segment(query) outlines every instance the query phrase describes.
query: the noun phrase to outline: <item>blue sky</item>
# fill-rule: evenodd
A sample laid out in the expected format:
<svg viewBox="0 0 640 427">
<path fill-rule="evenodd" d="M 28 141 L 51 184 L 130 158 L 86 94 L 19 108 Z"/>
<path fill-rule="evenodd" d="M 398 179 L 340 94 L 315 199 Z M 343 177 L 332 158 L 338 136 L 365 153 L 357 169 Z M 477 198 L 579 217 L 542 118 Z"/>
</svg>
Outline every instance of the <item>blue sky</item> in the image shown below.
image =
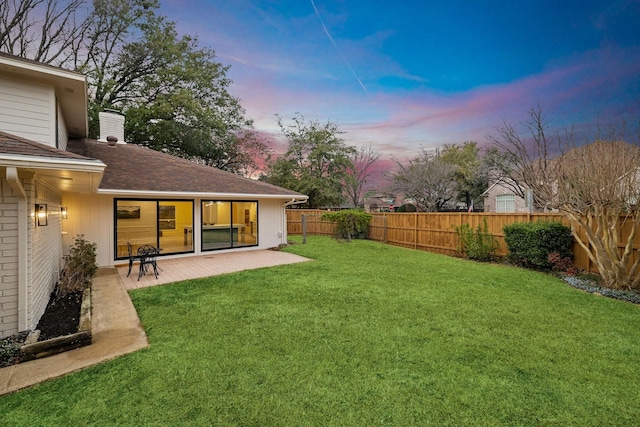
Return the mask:
<svg viewBox="0 0 640 427">
<path fill-rule="evenodd" d="M 229 91 L 239 99 L 258 130 L 278 139 L 276 112 L 286 120 L 298 112 L 308 119 L 333 122 L 344 132 L 343 139 L 350 145 L 372 145 L 388 157 L 411 158 L 423 147 L 429 149 L 471 140 L 487 145 L 487 136 L 505 122 L 516 124 L 527 120 L 527 111 L 540 104 L 554 127 L 575 126 L 579 135 L 593 134 L 597 127 L 624 120 L 632 125 L 640 123 L 640 1 L 459 1 L 399 0 L 392 2 L 380 0 L 284 0 L 262 1 L 238 0 L 162 0 L 162 12 L 177 24 L 177 31 L 199 36 L 200 45 L 215 49 L 219 61 L 231 67 L 227 75 L 234 81 Z"/>
</svg>

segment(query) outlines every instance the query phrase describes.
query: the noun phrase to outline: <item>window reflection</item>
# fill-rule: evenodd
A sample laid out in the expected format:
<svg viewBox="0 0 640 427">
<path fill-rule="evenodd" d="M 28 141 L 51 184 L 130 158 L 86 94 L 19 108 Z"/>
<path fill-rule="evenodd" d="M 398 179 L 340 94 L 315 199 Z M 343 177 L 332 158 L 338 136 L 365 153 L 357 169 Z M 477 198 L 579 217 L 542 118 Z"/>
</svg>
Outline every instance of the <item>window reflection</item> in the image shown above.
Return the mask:
<svg viewBox="0 0 640 427">
<path fill-rule="evenodd" d="M 161 248 L 163 254 L 193 252 L 192 226 L 193 222 L 193 201 L 123 199 L 115 200 L 115 224 L 116 258 L 120 259 L 128 257 L 128 250 L 127 243 L 131 244 L 133 252 L 136 252 L 138 247 L 146 244 Z"/>
<path fill-rule="evenodd" d="M 257 245 L 258 228 L 257 219 L 257 202 L 202 200 L 202 217 L 201 232 L 202 250 L 210 250 Z"/>
</svg>

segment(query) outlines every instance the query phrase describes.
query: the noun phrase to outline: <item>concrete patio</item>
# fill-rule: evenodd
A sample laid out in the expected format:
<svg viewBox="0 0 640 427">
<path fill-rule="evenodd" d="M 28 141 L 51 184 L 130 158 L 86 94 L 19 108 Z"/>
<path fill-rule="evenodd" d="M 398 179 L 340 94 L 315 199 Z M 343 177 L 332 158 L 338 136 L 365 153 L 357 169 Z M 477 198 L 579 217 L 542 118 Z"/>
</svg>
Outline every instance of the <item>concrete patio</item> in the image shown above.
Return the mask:
<svg viewBox="0 0 640 427">
<path fill-rule="evenodd" d="M 170 259 L 158 258 L 157 263 L 160 271 L 157 279 L 150 271 L 138 280 L 139 264 L 135 263 L 129 276 L 127 278 L 128 264 L 117 266 L 119 275 L 127 290 L 142 288 L 191 279 L 230 273 L 246 270 L 290 264 L 300 262 L 309 261 L 309 259 L 296 255 L 284 252 L 272 250 L 254 250 L 253 251 L 226 253 L 212 253 L 207 255 Z"/>
</svg>

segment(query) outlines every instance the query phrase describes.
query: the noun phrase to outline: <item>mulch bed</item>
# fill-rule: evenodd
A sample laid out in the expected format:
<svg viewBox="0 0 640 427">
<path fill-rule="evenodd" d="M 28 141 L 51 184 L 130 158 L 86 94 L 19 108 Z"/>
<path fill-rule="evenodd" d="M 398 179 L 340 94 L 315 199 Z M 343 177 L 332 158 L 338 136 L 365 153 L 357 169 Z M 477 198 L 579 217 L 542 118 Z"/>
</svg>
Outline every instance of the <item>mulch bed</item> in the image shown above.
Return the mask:
<svg viewBox="0 0 640 427">
<path fill-rule="evenodd" d="M 78 291 L 56 298 L 55 293 L 52 293 L 49 303 L 36 328 L 41 331 L 38 341 L 42 341 L 76 333 L 78 330 L 81 308 L 83 291 Z M 20 348 L 26 341 L 29 331 L 25 331 L 5 338 L 0 339 L 0 368 L 22 362 Z"/>
<path fill-rule="evenodd" d="M 78 331 L 83 291 L 79 291 L 70 293 L 64 296 L 57 298 L 52 294 L 50 301 L 45 311 L 38 324 L 36 329 L 41 331 L 39 341 L 43 341 L 49 339 L 74 333 Z"/>
</svg>

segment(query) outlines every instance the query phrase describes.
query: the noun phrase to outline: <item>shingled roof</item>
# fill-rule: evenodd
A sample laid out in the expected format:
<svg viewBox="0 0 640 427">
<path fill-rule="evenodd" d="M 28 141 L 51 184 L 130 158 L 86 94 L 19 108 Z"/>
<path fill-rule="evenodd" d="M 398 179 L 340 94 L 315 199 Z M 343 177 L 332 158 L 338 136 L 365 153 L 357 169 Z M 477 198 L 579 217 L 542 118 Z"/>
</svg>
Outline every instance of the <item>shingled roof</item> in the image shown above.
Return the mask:
<svg viewBox="0 0 640 427">
<path fill-rule="evenodd" d="M 151 192 L 222 194 L 242 194 L 260 196 L 277 196 L 301 198 L 305 196 L 297 192 L 266 183 L 249 179 L 215 168 L 194 163 L 188 160 L 133 144 L 118 144 L 114 146 L 88 139 L 70 139 L 67 149 L 77 154 L 101 160 L 107 165 L 99 189 L 101 190 Z"/>
<path fill-rule="evenodd" d="M 14 135 L 0 131 L 0 153 L 5 154 L 19 156 L 31 156 L 51 159 L 68 160 L 81 160 L 90 161 L 95 159 L 85 157 L 72 152 L 65 151 L 57 148 L 52 147 Z"/>
</svg>

